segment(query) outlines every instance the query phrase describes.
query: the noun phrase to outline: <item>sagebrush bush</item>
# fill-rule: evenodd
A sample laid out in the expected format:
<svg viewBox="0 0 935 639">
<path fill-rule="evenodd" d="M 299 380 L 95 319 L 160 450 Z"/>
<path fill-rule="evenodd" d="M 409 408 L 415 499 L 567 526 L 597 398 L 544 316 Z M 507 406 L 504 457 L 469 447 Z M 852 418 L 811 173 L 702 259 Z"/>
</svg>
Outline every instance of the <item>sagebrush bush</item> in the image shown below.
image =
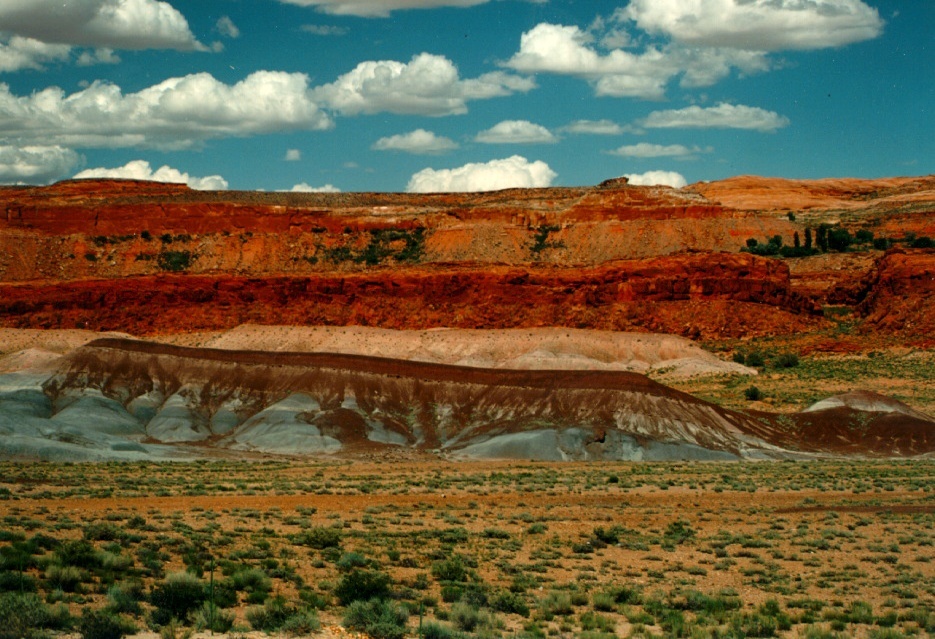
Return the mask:
<svg viewBox="0 0 935 639">
<path fill-rule="evenodd" d="M 387 600 L 375 599 L 370 601 L 356 601 L 348 606 L 344 619 L 344 624 L 347 628 L 365 633 L 374 639 L 403 639 L 406 633 L 406 625 L 408 618 L 408 613 L 401 607 Z"/>
<path fill-rule="evenodd" d="M 167 623 L 173 618 L 183 621 L 187 620 L 189 614 L 200 607 L 206 598 L 205 587 L 201 580 L 189 573 L 177 572 L 168 575 L 164 581 L 154 586 L 150 595 L 150 602 L 157 608 L 153 615 L 154 622 L 159 625 L 163 625 Z"/>
<path fill-rule="evenodd" d="M 309 635 L 317 632 L 322 627 L 316 611 L 314 610 L 305 609 L 294 613 L 286 619 L 280 628 L 280 631 L 293 636 L 304 635 Z"/>
<path fill-rule="evenodd" d="M 137 629 L 132 623 L 113 612 L 107 609 L 91 610 L 86 608 L 82 612 L 82 616 L 79 621 L 78 626 L 82 639 L 122 639 L 125 635 L 135 633 Z"/>
<path fill-rule="evenodd" d="M 351 551 L 343 554 L 335 565 L 340 570 L 345 571 L 349 571 L 355 568 L 365 568 L 370 563 L 364 555 L 355 551 Z"/>
<path fill-rule="evenodd" d="M 247 620 L 253 629 L 268 632 L 279 630 L 289 618 L 297 612 L 294 606 L 290 605 L 283 596 L 277 596 L 267 600 L 264 606 L 252 606 L 247 609 L 246 614 Z"/>
<path fill-rule="evenodd" d="M 269 592 L 272 590 L 272 581 L 265 571 L 259 568 L 249 568 L 237 572 L 231 577 L 231 582 L 235 590 L 246 592 L 248 596 L 247 599 L 249 603 L 261 604 L 265 602 Z"/>
<path fill-rule="evenodd" d="M 335 590 L 335 595 L 342 605 L 347 605 L 355 601 L 365 601 L 376 598 L 386 598 L 389 594 L 390 577 L 385 572 L 355 569 L 342 576 L 341 580 Z"/>
<path fill-rule="evenodd" d="M 229 631 L 233 625 L 234 621 L 234 614 L 222 610 L 215 605 L 209 602 L 205 602 L 193 615 L 193 625 L 196 630 L 208 630 L 212 632 L 225 633 Z"/>
<path fill-rule="evenodd" d="M 0 597 L 0 639 L 31 639 L 43 636 L 43 629 L 54 627 L 54 618 L 52 610 L 36 594 L 2 593 Z"/>
<path fill-rule="evenodd" d="M 764 357 L 761 352 L 755 351 L 756 352 L 749 353 L 746 357 L 746 365 L 752 367 L 763 367 L 765 363 Z"/>
<path fill-rule="evenodd" d="M 431 566 L 431 573 L 438 581 L 459 582 L 463 582 L 467 580 L 469 575 L 469 571 L 463 559 L 460 555 L 454 555 L 444 560 L 435 562 Z"/>
<path fill-rule="evenodd" d="M 423 623 L 421 630 L 421 637 L 424 639 L 454 639 L 460 635 L 453 629 L 433 621 Z"/>
<path fill-rule="evenodd" d="M 466 632 L 473 632 L 481 622 L 482 618 L 482 613 L 476 608 L 464 602 L 460 602 L 453 605 L 450 612 L 450 619 L 455 627 Z"/>
<path fill-rule="evenodd" d="M 50 587 L 54 589 L 60 589 L 65 592 L 77 592 L 80 588 L 81 584 L 88 578 L 88 574 L 83 570 L 77 567 L 69 565 L 64 566 L 56 565 L 50 565 L 46 571 L 46 578 Z"/>
<path fill-rule="evenodd" d="M 335 548 L 340 547 L 343 535 L 341 530 L 329 527 L 314 527 L 305 531 L 295 539 L 296 543 L 320 550 L 328 548 Z"/>
<path fill-rule="evenodd" d="M 763 395 L 759 388 L 755 386 L 751 385 L 744 391 L 744 395 L 747 400 L 752 401 L 757 401 L 761 399 Z"/>
<path fill-rule="evenodd" d="M 108 603 L 108 608 L 115 612 L 129 614 L 134 616 L 138 616 L 143 612 L 140 603 L 144 598 L 142 582 L 132 581 L 114 585 L 109 588 L 107 593 Z"/>
</svg>

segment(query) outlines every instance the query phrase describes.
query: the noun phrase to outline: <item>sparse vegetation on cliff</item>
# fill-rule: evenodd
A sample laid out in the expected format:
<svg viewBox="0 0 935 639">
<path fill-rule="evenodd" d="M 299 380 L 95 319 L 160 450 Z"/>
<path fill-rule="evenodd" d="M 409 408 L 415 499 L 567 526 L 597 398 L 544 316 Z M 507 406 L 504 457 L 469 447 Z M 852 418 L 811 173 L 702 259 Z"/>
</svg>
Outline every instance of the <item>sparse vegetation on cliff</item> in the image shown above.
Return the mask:
<svg viewBox="0 0 935 639">
<path fill-rule="evenodd" d="M 550 234 L 560 231 L 561 227 L 557 225 L 542 225 L 535 229 L 530 250 L 534 257 L 538 257 L 541 252 L 548 249 L 564 248 L 565 244 L 562 240 L 549 241 Z"/>
<path fill-rule="evenodd" d="M 367 245 L 361 251 L 355 251 L 350 245 L 343 245 L 326 249 L 323 252 L 326 259 L 334 264 L 348 261 L 369 266 L 375 266 L 385 263 L 390 259 L 397 263 L 418 263 L 424 255 L 425 229 L 420 227 L 412 230 L 398 229 L 374 229 L 370 231 Z M 343 234 L 348 236 L 353 235 L 353 231 L 348 227 Z"/>
<path fill-rule="evenodd" d="M 191 251 L 184 250 L 182 251 L 164 251 L 158 254 L 157 261 L 160 268 L 165 271 L 176 272 L 186 271 L 191 265 L 194 257 Z"/>
</svg>

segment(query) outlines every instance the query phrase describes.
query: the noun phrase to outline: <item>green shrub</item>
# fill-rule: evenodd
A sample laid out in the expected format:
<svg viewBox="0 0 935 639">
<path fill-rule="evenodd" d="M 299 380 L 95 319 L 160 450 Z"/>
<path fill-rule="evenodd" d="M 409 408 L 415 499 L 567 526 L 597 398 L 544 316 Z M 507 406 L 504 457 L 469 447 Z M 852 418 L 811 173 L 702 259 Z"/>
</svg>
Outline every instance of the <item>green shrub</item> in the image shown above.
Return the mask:
<svg viewBox="0 0 935 639">
<path fill-rule="evenodd" d="M 218 609 L 218 606 L 206 601 L 193 615 L 193 624 L 196 630 L 208 630 L 212 632 L 225 633 L 229 631 L 233 625 L 234 621 L 234 614 Z"/>
<path fill-rule="evenodd" d="M 336 566 L 339 570 L 348 571 L 354 568 L 362 568 L 368 566 L 370 562 L 364 555 L 356 551 L 352 551 L 343 554 L 336 564 Z"/>
<path fill-rule="evenodd" d="M 665 540 L 674 544 L 680 544 L 696 536 L 695 530 L 691 527 L 690 523 L 682 520 L 678 520 L 669 523 L 666 528 L 664 535 Z"/>
<path fill-rule="evenodd" d="M 200 607 L 206 598 L 205 588 L 201 580 L 189 573 L 181 572 L 171 573 L 162 583 L 154 586 L 150 595 L 150 603 L 157 608 L 153 616 L 155 622 L 159 625 L 164 625 L 174 618 L 184 622 L 190 613 Z"/>
<path fill-rule="evenodd" d="M 55 549 L 54 556 L 57 564 L 61 566 L 71 566 L 90 569 L 98 566 L 98 559 L 96 551 L 92 544 L 87 540 L 82 539 L 73 541 L 65 542 Z"/>
<path fill-rule="evenodd" d="M 461 600 L 464 590 L 460 584 L 447 583 L 442 585 L 440 593 L 443 601 L 447 603 L 453 603 Z"/>
<path fill-rule="evenodd" d="M 746 355 L 742 352 L 738 351 L 733 354 L 732 358 L 733 362 L 743 365 L 746 363 Z"/>
<path fill-rule="evenodd" d="M 317 632 L 322 628 L 316 610 L 305 609 L 296 612 L 287 618 L 280 628 L 280 631 L 290 635 L 310 635 Z"/>
<path fill-rule="evenodd" d="M 226 579 L 217 581 L 213 585 L 213 592 L 211 586 L 208 587 L 208 597 L 217 607 L 226 608 L 236 606 L 238 602 L 238 598 L 237 589 L 233 579 Z"/>
<path fill-rule="evenodd" d="M 5 593 L 0 595 L 0 639 L 31 639 L 43 636 L 41 630 L 51 627 L 53 623 L 53 614 L 49 607 L 37 595 L 31 594 Z"/>
<path fill-rule="evenodd" d="M 125 635 L 135 633 L 137 629 L 132 623 L 107 609 L 92 610 L 84 609 L 78 624 L 78 628 L 82 639 L 122 639 Z"/>
<path fill-rule="evenodd" d="M 460 635 L 453 629 L 433 621 L 429 621 L 422 624 L 420 635 L 423 639 L 455 639 Z"/>
<path fill-rule="evenodd" d="M 570 594 L 566 592 L 552 591 L 539 601 L 538 608 L 539 615 L 545 620 L 549 620 L 555 616 L 565 616 L 573 614 L 573 607 Z"/>
<path fill-rule="evenodd" d="M 15 571 L 2 571 L 0 574 L 0 592 L 17 592 L 21 593 L 32 592 L 36 592 L 37 588 L 37 583 L 35 578 L 30 575 L 23 572 Z"/>
<path fill-rule="evenodd" d="M 372 600 L 367 602 L 363 601 L 354 601 L 347 609 L 343 622 L 347 628 L 365 633 L 374 639 L 401 639 L 405 638 L 408 615 L 403 608 L 391 602 L 384 600 Z"/>
<path fill-rule="evenodd" d="M 851 244 L 853 240 L 848 230 L 841 227 L 834 227 L 829 232 L 827 238 L 828 247 L 832 250 L 841 252 L 846 251 Z"/>
<path fill-rule="evenodd" d="M 288 619 L 296 613 L 296 609 L 287 603 L 285 599 L 281 596 L 277 596 L 267 600 L 264 606 L 253 606 L 248 608 L 245 616 L 253 629 L 267 632 L 279 630 L 285 623 Z"/>
<path fill-rule="evenodd" d="M 792 368 L 798 366 L 799 362 L 799 359 L 797 355 L 793 353 L 783 353 L 776 358 L 775 365 L 778 368 Z"/>
<path fill-rule="evenodd" d="M 317 549 L 322 550 L 328 548 L 336 548 L 340 546 L 342 539 L 342 533 L 340 529 L 329 527 L 313 527 L 303 532 L 294 539 L 295 543 Z"/>
<path fill-rule="evenodd" d="M 860 244 L 868 244 L 874 242 L 874 233 L 866 229 L 861 229 L 855 232 L 854 239 L 855 243 Z"/>
<path fill-rule="evenodd" d="M 432 575 L 439 581 L 456 582 L 466 582 L 469 576 L 469 571 L 463 559 L 460 555 L 454 555 L 442 561 L 437 561 L 432 564 L 431 571 Z"/>
<path fill-rule="evenodd" d="M 86 526 L 83 531 L 83 535 L 86 540 L 93 541 L 118 541 L 126 538 L 127 534 L 111 522 L 94 522 Z"/>
<path fill-rule="evenodd" d="M 111 586 L 107 593 L 108 601 L 108 608 L 114 612 L 129 614 L 134 616 L 138 616 L 143 612 L 140 603 L 144 598 L 143 587 L 140 582 L 133 581 Z"/>
<path fill-rule="evenodd" d="M 530 612 L 530 608 L 522 596 L 508 590 L 500 590 L 491 597 L 489 603 L 491 609 L 500 612 L 511 614 L 517 614 L 524 617 L 528 616 Z"/>
<path fill-rule="evenodd" d="M 582 614 L 580 618 L 581 625 L 583 630 L 588 631 L 596 630 L 601 632 L 613 634 L 615 630 L 615 623 L 611 618 L 588 611 Z"/>
<path fill-rule="evenodd" d="M 450 612 L 450 619 L 454 626 L 459 629 L 468 632 L 473 632 L 481 622 L 482 616 L 478 609 L 464 602 L 460 602 L 453 605 Z"/>
<path fill-rule="evenodd" d="M 643 599 L 642 592 L 638 586 L 613 586 L 607 591 L 613 598 L 617 604 L 640 605 Z"/>
<path fill-rule="evenodd" d="M 164 251 L 157 256 L 157 263 L 161 269 L 172 272 L 180 272 L 189 268 L 193 260 L 193 254 L 189 251 Z"/>
<path fill-rule="evenodd" d="M 74 566 L 61 566 L 52 564 L 46 571 L 46 578 L 49 586 L 54 589 L 59 589 L 65 592 L 77 592 L 80 588 L 80 586 L 89 576 L 87 572 Z"/>
<path fill-rule="evenodd" d="M 384 572 L 355 569 L 343 575 L 334 592 L 340 603 L 344 606 L 356 601 L 363 601 L 386 598 L 389 594 L 390 577 Z"/>
<path fill-rule="evenodd" d="M 746 355 L 746 365 L 752 367 L 756 368 L 763 367 L 765 363 L 765 360 L 761 352 L 755 351 Z"/>
<path fill-rule="evenodd" d="M 253 567 L 241 570 L 235 573 L 231 578 L 231 584 L 237 591 L 241 591 L 251 594 L 259 593 L 262 594 L 262 600 L 255 603 L 262 603 L 272 588 L 272 579 L 261 569 Z"/>
<path fill-rule="evenodd" d="M 751 385 L 744 392 L 745 398 L 749 401 L 758 401 L 763 397 L 762 393 L 758 387 Z"/>
</svg>

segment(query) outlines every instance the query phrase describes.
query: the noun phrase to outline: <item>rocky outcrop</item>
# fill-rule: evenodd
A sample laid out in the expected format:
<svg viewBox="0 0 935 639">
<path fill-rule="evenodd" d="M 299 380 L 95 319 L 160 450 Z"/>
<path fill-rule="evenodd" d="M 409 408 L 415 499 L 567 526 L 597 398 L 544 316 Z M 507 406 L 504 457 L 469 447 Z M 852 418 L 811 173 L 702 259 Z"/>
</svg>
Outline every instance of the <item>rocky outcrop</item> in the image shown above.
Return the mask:
<svg viewBox="0 0 935 639">
<path fill-rule="evenodd" d="M 935 345 L 935 250 L 915 250 L 893 249 L 880 259 L 861 283 L 859 295 L 860 302 L 857 308 L 864 318 L 863 329 L 922 337 L 931 345 Z"/>
<path fill-rule="evenodd" d="M 588 269 L 476 267 L 385 269 L 359 274 L 257 278 L 190 276 L 168 276 L 0 286 L 0 325 L 21 328 L 83 328 L 126 331 L 135 334 L 228 328 L 246 323 L 309 325 L 356 325 L 414 329 L 438 327 L 487 328 L 558 326 L 620 330 L 645 330 L 698 336 L 791 331 L 814 320 L 807 314 L 815 309 L 789 289 L 789 271 L 785 263 L 745 254 L 685 254 L 650 260 L 623 261 Z M 712 307 L 709 316 L 698 316 L 698 304 Z"/>
<path fill-rule="evenodd" d="M 486 193 L 458 194 L 318 194 L 191 191 L 184 186 L 113 180 L 86 180 L 32 188 L 0 188 L 0 281 L 47 279 L 115 278 L 178 271 L 193 273 L 225 272 L 253 276 L 361 271 L 377 266 L 448 263 L 554 264 L 564 266 L 595 266 L 611 260 L 660 256 L 686 250 L 736 251 L 748 237 L 784 236 L 790 241 L 796 226 L 784 218 L 731 211 L 696 194 L 663 187 L 630 186 L 624 181 L 593 188 L 515 189 Z"/>
<path fill-rule="evenodd" d="M 897 209 L 912 203 L 927 203 L 930 207 L 935 197 L 935 175 L 916 177 L 903 177 L 876 179 L 859 179 L 837 178 L 802 180 L 753 176 L 739 176 L 717 181 L 693 184 L 686 189 L 724 206 L 742 210 L 857 210 L 871 208 Z"/>
</svg>

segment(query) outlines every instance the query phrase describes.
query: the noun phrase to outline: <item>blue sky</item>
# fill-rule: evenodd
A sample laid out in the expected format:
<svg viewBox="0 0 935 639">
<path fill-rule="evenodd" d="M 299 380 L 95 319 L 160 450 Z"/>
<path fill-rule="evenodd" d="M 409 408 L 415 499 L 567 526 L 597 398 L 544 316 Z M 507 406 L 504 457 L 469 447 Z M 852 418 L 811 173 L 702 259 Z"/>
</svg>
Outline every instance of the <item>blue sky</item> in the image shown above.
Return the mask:
<svg viewBox="0 0 935 639">
<path fill-rule="evenodd" d="M 114 176 L 186 181 L 194 187 L 272 190 L 411 191 L 482 190 L 512 186 L 583 185 L 626 174 L 634 181 L 680 184 L 744 174 L 796 177 L 921 175 L 935 172 L 935 1 L 919 0 L 173 0 L 0 0 L 0 183 L 45 183 L 75 176 Z"/>
</svg>

